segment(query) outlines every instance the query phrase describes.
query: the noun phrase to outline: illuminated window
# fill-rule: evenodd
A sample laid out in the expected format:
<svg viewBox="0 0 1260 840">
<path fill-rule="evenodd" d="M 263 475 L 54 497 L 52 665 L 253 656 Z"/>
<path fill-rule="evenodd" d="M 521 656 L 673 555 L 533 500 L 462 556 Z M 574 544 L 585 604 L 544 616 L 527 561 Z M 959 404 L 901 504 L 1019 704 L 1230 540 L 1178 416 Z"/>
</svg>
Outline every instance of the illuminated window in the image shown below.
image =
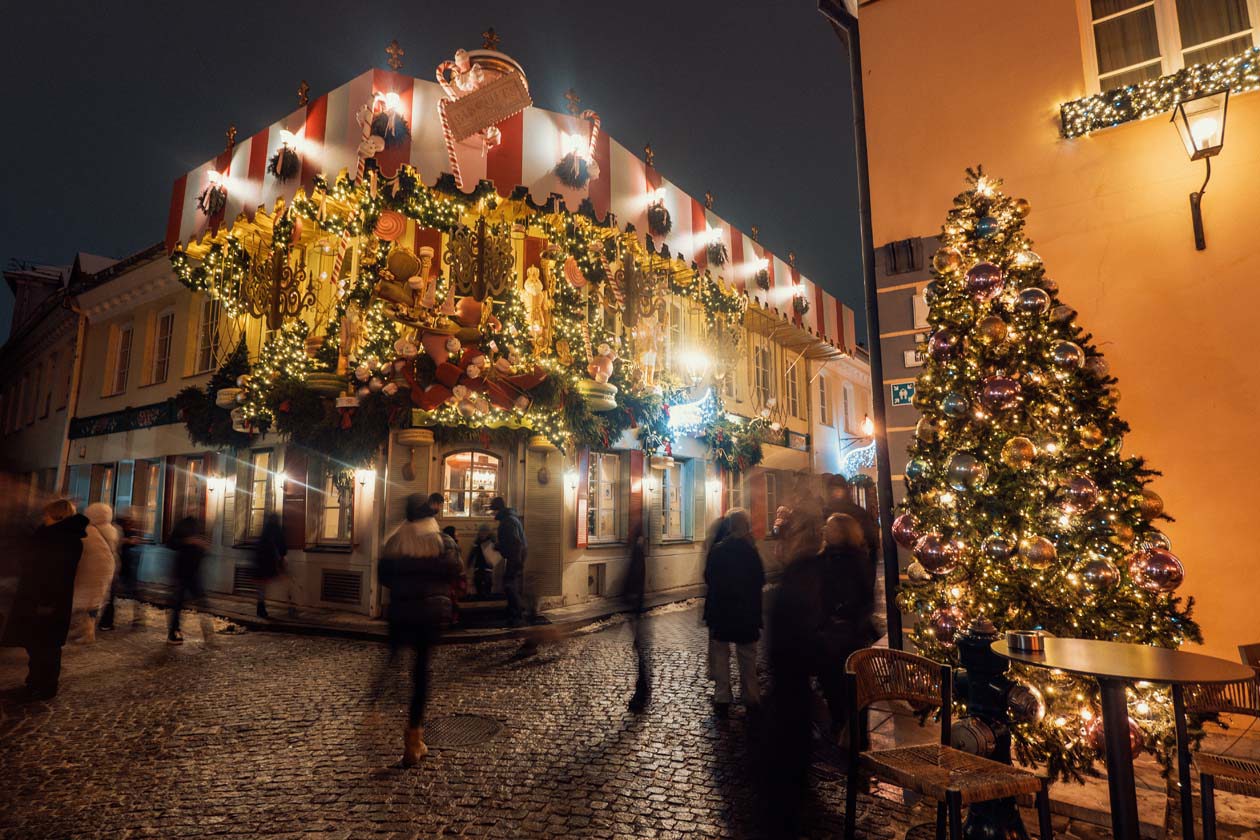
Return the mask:
<svg viewBox="0 0 1260 840">
<path fill-rule="evenodd" d="M 1085 60 L 1088 77 L 1097 90 L 1107 90 L 1136 84 L 1175 72 L 1183 67 L 1215 61 L 1240 54 L 1255 45 L 1254 0 L 1078 0 L 1083 31 Z"/>
<path fill-rule="evenodd" d="M 848 383 L 844 383 L 842 387 L 842 409 L 844 430 L 849 433 L 857 433 L 858 429 L 854 409 L 855 398 L 852 384 Z"/>
<path fill-rule="evenodd" d="M 591 452 L 589 464 L 588 539 L 590 543 L 617 541 L 618 536 L 620 485 L 620 457 L 613 453 Z"/>
<path fill-rule="evenodd" d="M 221 305 L 219 301 L 207 298 L 202 304 L 199 313 L 196 349 L 192 374 L 199 374 L 214 371 L 220 338 Z"/>
<path fill-rule="evenodd" d="M 335 484 L 333 474 L 325 475 L 322 485 L 319 528 L 317 541 L 323 544 L 349 544 L 352 539 L 353 515 L 353 487 L 349 486 L 339 489 Z"/>
<path fill-rule="evenodd" d="M 745 507 L 744 496 L 744 484 L 742 476 L 728 472 L 724 477 L 723 487 L 726 497 L 726 510 Z"/>
<path fill-rule="evenodd" d="M 785 373 L 787 407 L 792 417 L 803 418 L 799 389 L 799 376 L 800 370 L 799 365 L 790 363 Z"/>
<path fill-rule="evenodd" d="M 674 466 L 661 470 L 661 540 L 687 539 L 685 511 L 688 493 L 685 464 L 677 461 Z"/>
<path fill-rule="evenodd" d="M 476 516 L 492 516 L 489 506 L 490 501 L 499 494 L 501 463 L 499 458 L 488 453 L 476 450 L 463 450 L 449 455 L 444 459 L 443 478 L 443 488 L 445 500 L 443 515 L 463 517 Z"/>
<path fill-rule="evenodd" d="M 155 326 L 151 351 L 152 365 L 150 371 L 150 384 L 165 382 L 168 376 L 174 317 L 174 313 L 169 311 L 162 314 L 157 320 Z"/>
<path fill-rule="evenodd" d="M 131 358 L 133 327 L 130 323 L 115 329 L 112 356 L 113 363 L 110 369 L 110 377 L 108 394 L 115 395 L 124 393 L 127 388 Z"/>
<path fill-rule="evenodd" d="M 832 407 L 828 385 L 828 379 L 821 374 L 818 379 L 819 385 L 819 421 L 822 425 L 829 426 L 833 425 Z"/>
<path fill-rule="evenodd" d="M 772 351 L 770 347 L 761 344 L 754 350 L 754 389 L 756 401 L 760 405 L 765 405 L 774 395 L 772 371 Z"/>
<path fill-rule="evenodd" d="M 255 450 L 250 453 L 250 464 L 248 486 L 248 506 L 246 522 L 246 538 L 256 538 L 260 536 L 266 517 L 274 510 L 274 491 L 273 454 L 271 450 Z"/>
<path fill-rule="evenodd" d="M 151 541 L 157 539 L 158 508 L 160 493 L 161 462 L 157 460 L 137 460 L 134 464 L 132 499 L 132 505 L 137 526 L 143 538 Z"/>
</svg>

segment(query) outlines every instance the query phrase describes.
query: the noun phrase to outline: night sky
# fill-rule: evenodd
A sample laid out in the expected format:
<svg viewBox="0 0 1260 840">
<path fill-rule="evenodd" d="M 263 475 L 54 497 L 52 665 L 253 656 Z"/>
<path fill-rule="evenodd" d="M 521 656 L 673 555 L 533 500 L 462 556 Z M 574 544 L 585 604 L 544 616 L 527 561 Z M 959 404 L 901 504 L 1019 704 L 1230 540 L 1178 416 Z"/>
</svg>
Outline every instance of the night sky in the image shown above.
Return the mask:
<svg viewBox="0 0 1260 840">
<path fill-rule="evenodd" d="M 5 82 L 0 212 L 0 263 L 16 258 L 65 265 L 79 250 L 121 258 L 163 239 L 172 183 L 178 176 L 221 151 L 229 122 L 244 138 L 296 107 L 299 80 L 308 80 L 312 98 L 387 60 L 383 47 L 395 37 L 406 51 L 402 71 L 425 79 L 458 48 L 479 48 L 481 31 L 492 25 L 502 37 L 500 48 L 524 65 L 536 106 L 563 111 L 568 87 L 601 115 L 603 129 L 632 151 L 651 141 L 659 171 L 693 195 L 714 192 L 716 212 L 744 230 L 756 223 L 763 243 L 782 256 L 795 249 L 802 272 L 855 308 L 861 325 L 863 314 L 846 60 L 842 46 L 812 0 L 682 0 L 626 3 L 552 0 L 314 4 L 290 2 L 222 4 L 126 0 L 99 5 L 65 0 L 42 0 L 9 10 L 0 66 Z M 5 283 L 0 302 L 0 337 L 7 338 L 13 300 Z"/>
</svg>

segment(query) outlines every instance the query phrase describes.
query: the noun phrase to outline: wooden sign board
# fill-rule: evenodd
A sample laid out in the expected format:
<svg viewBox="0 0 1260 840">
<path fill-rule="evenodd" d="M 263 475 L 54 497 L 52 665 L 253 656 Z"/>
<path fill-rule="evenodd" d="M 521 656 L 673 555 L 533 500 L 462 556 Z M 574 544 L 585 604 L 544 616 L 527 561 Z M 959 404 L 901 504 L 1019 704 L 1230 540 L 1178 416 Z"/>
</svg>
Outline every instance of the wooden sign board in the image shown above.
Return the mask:
<svg viewBox="0 0 1260 840">
<path fill-rule="evenodd" d="M 457 100 L 447 101 L 444 107 L 448 125 L 455 140 L 461 141 L 514 115 L 533 104 L 522 76 L 516 73 L 507 73 L 485 84 L 475 91 Z"/>
</svg>

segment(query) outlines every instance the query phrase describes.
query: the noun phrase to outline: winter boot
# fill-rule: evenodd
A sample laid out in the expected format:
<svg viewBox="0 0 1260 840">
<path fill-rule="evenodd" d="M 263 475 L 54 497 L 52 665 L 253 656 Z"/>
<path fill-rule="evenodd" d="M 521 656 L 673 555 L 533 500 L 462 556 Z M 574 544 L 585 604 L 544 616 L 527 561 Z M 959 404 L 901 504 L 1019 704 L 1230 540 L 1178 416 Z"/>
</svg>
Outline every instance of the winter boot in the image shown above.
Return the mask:
<svg viewBox="0 0 1260 840">
<path fill-rule="evenodd" d="M 404 753 L 401 764 L 405 767 L 411 767 L 416 765 L 420 759 L 427 755 L 428 749 L 423 739 L 423 726 L 406 728 L 404 734 Z"/>
</svg>

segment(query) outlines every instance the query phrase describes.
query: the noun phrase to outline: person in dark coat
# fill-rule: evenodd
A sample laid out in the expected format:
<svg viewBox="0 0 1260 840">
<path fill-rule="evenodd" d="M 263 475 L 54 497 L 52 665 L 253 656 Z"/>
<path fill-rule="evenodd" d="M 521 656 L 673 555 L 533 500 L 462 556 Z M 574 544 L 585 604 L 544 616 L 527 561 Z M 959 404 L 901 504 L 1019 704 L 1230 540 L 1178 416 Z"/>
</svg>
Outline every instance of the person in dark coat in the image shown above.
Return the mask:
<svg viewBox="0 0 1260 840">
<path fill-rule="evenodd" d="M 61 653 L 70 628 L 76 573 L 88 525 L 87 517 L 76 513 L 73 503 L 62 498 L 47 504 L 43 518 L 20 562 L 20 578 L 4 640 L 5 644 L 25 647 L 29 658 L 26 688 L 31 699 L 48 700 L 57 694 L 61 665 Z"/>
<path fill-rule="evenodd" d="M 494 568 L 496 562 L 487 555 L 487 551 L 494 555 L 494 559 L 498 559 L 497 551 L 493 547 L 494 537 L 494 530 L 489 524 L 484 524 L 479 527 L 468 560 L 468 566 L 473 570 L 473 582 L 475 591 L 478 597 L 484 599 L 490 596 L 493 588 Z"/>
<path fill-rule="evenodd" d="M 187 602 L 205 607 L 205 595 L 201 579 L 201 568 L 208 546 L 200 521 L 191 515 L 176 521 L 166 544 L 174 553 L 174 592 L 170 612 L 167 643 L 175 645 L 184 644 L 181 629 L 181 613 Z M 208 643 L 212 640 L 213 629 L 208 620 L 202 620 L 203 639 Z"/>
<path fill-rule="evenodd" d="M 817 664 L 816 672 L 832 718 L 832 735 L 838 738 L 843 727 L 849 723 L 848 695 L 844 687 L 844 668 L 848 658 L 852 653 L 873 643 L 877 637 L 873 624 L 874 601 L 874 570 L 870 564 L 861 526 L 856 519 L 845 514 L 833 513 L 827 520 L 824 530 L 824 608 L 826 612 L 822 625 L 821 656 Z"/>
<path fill-rule="evenodd" d="M 138 573 L 141 556 L 140 546 L 143 539 L 134 511 L 129 511 L 116 519 L 115 525 L 120 535 L 118 567 L 98 626 L 98 630 L 109 631 L 114 629 L 116 614 L 116 599 L 122 597 L 132 600 L 134 604 L 132 619 L 132 628 L 143 626 L 143 616 L 140 598 Z"/>
<path fill-rule="evenodd" d="M 650 700 L 651 689 L 648 650 L 650 642 L 648 624 L 645 618 L 646 606 L 645 599 L 646 577 L 646 547 L 641 523 L 634 523 L 627 538 L 631 548 L 630 560 L 623 589 L 624 605 L 628 612 L 633 634 L 633 645 L 637 660 L 637 675 L 635 689 L 628 707 L 630 711 L 637 714 L 645 711 Z"/>
<path fill-rule="evenodd" d="M 833 475 L 828 482 L 828 501 L 824 512 L 827 516 L 838 513 L 852 517 L 859 525 L 873 575 L 879 564 L 880 536 L 874 519 L 868 511 L 853 501 L 851 485 L 843 475 Z"/>
<path fill-rule="evenodd" d="M 406 521 L 385 543 L 377 565 L 380 582 L 390 590 L 388 620 L 391 665 L 403 647 L 415 649 L 413 689 L 404 741 L 403 766 L 412 766 L 429 752 L 423 740 L 423 720 L 429 685 L 428 665 L 431 647 L 435 644 L 442 628 L 451 618 L 450 586 L 463 572 L 457 548 L 452 551 L 453 541 L 441 533 L 433 510 L 423 495 L 413 493 L 406 501 Z"/>
<path fill-rule="evenodd" d="M 253 570 L 257 587 L 257 598 L 256 613 L 259 618 L 265 619 L 269 618 L 266 605 L 267 590 L 269 583 L 284 574 L 287 552 L 285 537 L 280 516 L 275 513 L 270 513 L 265 516 L 261 533 L 252 553 Z"/>
<path fill-rule="evenodd" d="M 496 548 L 503 557 L 504 566 L 503 585 L 508 605 L 508 625 L 515 627 L 523 625 L 529 617 L 523 586 L 524 570 L 527 554 L 527 544 L 521 520 L 515 511 L 507 505 L 503 497 L 494 497 L 488 505 L 499 524 L 496 542 Z"/>
<path fill-rule="evenodd" d="M 765 581 L 764 567 L 751 535 L 751 521 L 747 512 L 737 508 L 727 513 L 730 534 L 712 549 L 706 560 L 704 575 L 707 588 L 703 617 L 709 628 L 709 676 L 715 683 L 714 704 L 720 716 L 726 713 L 732 700 L 730 662 L 730 646 L 734 643 L 739 664 L 742 699 L 747 707 L 759 708 L 760 690 L 757 674 L 757 646 L 762 626 L 762 591 Z"/>
</svg>

